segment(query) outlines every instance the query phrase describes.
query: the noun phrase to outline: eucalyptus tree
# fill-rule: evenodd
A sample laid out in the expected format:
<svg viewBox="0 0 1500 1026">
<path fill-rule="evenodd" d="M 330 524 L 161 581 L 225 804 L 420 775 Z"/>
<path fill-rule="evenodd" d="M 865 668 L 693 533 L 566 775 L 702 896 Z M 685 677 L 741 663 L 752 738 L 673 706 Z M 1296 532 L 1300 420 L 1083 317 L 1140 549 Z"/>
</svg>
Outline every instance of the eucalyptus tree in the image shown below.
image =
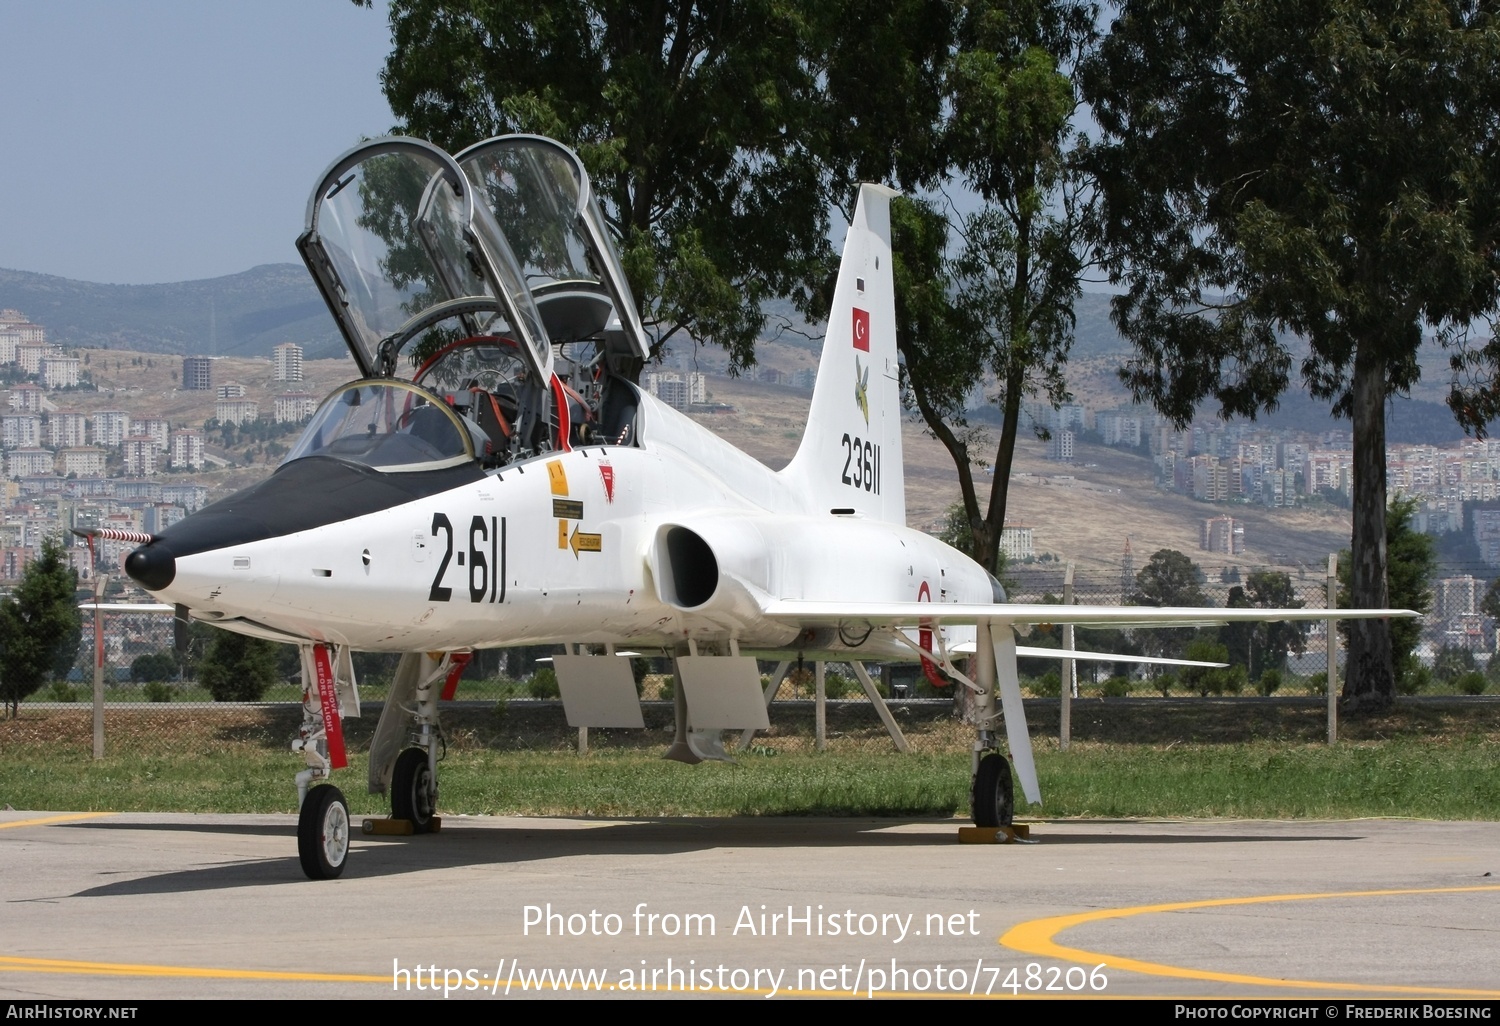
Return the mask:
<svg viewBox="0 0 1500 1026">
<path fill-rule="evenodd" d="M 923 275 L 909 276 L 922 293 L 905 298 L 898 335 L 911 400 L 954 461 L 976 561 L 997 571 L 1015 448 L 1026 398 L 1037 395 L 1054 406 L 1068 398 L 1065 369 L 1075 324 L 1073 309 L 1086 268 L 1085 237 L 1093 212 L 1092 189 L 1076 158 L 1084 142 L 1074 123 L 1080 99 L 1068 72 L 1095 41 L 1096 4 L 1066 0 L 1011 4 L 970 0 L 958 4 L 954 45 L 945 76 L 949 109 L 940 134 L 949 173 L 979 197 L 978 210 L 951 217 L 951 241 L 936 230 L 941 214 L 931 202 L 909 206 L 894 228 L 899 255 L 923 266 Z M 998 407 L 1001 434 L 990 455 L 987 435 L 969 421 L 974 392 L 992 386 L 985 399 Z M 987 496 L 982 497 L 972 469 L 977 462 L 993 469 Z"/>
<path fill-rule="evenodd" d="M 1455 372 L 1449 403 L 1463 426 L 1479 433 L 1500 408 L 1494 381 L 1500 345 L 1466 346 L 1470 325 L 1496 311 L 1500 249 L 1500 30 L 1491 4 L 1468 0 L 1203 0 L 1123 0 L 1106 39 L 1082 69 L 1081 84 L 1103 134 L 1090 153 L 1103 201 L 1101 237 L 1106 268 L 1126 292 L 1115 301 L 1114 320 L 1136 349 L 1122 376 L 1134 393 L 1182 425 L 1208 400 L 1227 418 L 1270 410 L 1297 375 L 1310 393 L 1353 422 L 1352 602 L 1361 607 L 1387 607 L 1385 405 L 1417 382 L 1424 328 L 1450 348 Z M 1381 707 L 1395 695 L 1390 623 L 1353 621 L 1344 696 L 1351 706 Z"/>
</svg>

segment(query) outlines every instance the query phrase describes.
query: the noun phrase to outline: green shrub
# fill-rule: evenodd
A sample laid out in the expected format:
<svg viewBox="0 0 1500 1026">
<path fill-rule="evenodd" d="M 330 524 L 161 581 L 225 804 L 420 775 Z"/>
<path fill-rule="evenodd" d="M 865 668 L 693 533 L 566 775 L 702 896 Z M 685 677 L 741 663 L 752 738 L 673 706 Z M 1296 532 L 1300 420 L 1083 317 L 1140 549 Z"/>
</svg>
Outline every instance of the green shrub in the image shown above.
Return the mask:
<svg viewBox="0 0 1500 1026">
<path fill-rule="evenodd" d="M 1116 675 L 1105 680 L 1102 685 L 1102 695 L 1107 698 L 1115 698 L 1126 697 L 1130 694 L 1132 683 L 1128 677 L 1120 675 Z"/>
<path fill-rule="evenodd" d="M 1163 698 L 1169 697 L 1172 688 L 1178 684 L 1178 679 L 1174 673 L 1163 671 L 1153 681 L 1153 685 Z"/>
<path fill-rule="evenodd" d="M 1061 688 L 1061 680 L 1059 671 L 1051 671 L 1038 678 L 1034 678 L 1030 683 L 1029 689 L 1034 696 L 1054 698 L 1060 696 Z"/>
<path fill-rule="evenodd" d="M 827 699 L 842 699 L 859 687 L 854 680 L 840 673 L 831 673 L 825 675 L 824 688 Z"/>
<path fill-rule="evenodd" d="M 1258 691 L 1262 696 L 1269 697 L 1274 694 L 1281 688 L 1283 681 L 1281 672 L 1275 668 L 1264 670 L 1257 684 Z"/>
<path fill-rule="evenodd" d="M 198 667 L 199 680 L 217 702 L 259 701 L 276 679 L 277 661 L 277 643 L 222 630 L 216 632 L 216 637 Z"/>
<path fill-rule="evenodd" d="M 1461 674 L 1455 682 L 1456 688 L 1460 693 L 1471 696 L 1482 695 L 1486 691 L 1487 681 L 1484 674 L 1476 670 Z"/>
<path fill-rule="evenodd" d="M 172 701 L 175 689 L 169 684 L 159 681 L 152 681 L 143 685 L 142 692 L 149 702 L 162 703 Z"/>
<path fill-rule="evenodd" d="M 526 687 L 528 695 L 534 699 L 555 699 L 561 696 L 555 671 L 550 667 L 542 667 L 537 669 L 529 679 Z"/>
<path fill-rule="evenodd" d="M 1398 665 L 1396 683 L 1398 692 L 1403 695 L 1414 695 L 1431 690 L 1433 678 L 1431 669 L 1412 660 L 1405 668 Z"/>
<path fill-rule="evenodd" d="M 79 697 L 75 689 L 65 681 L 57 680 L 52 683 L 48 692 L 50 700 L 55 702 L 70 703 L 77 702 Z"/>
</svg>

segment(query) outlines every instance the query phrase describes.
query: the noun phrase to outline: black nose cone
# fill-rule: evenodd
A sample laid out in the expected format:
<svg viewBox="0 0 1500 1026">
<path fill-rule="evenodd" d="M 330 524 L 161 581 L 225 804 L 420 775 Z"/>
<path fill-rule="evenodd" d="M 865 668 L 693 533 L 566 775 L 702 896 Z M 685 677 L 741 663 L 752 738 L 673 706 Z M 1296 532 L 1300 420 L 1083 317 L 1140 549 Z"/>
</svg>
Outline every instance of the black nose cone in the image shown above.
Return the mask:
<svg viewBox="0 0 1500 1026">
<path fill-rule="evenodd" d="M 124 565 L 127 574 L 148 591 L 159 591 L 170 585 L 175 577 L 175 555 L 159 540 L 136 549 L 127 556 Z"/>
</svg>

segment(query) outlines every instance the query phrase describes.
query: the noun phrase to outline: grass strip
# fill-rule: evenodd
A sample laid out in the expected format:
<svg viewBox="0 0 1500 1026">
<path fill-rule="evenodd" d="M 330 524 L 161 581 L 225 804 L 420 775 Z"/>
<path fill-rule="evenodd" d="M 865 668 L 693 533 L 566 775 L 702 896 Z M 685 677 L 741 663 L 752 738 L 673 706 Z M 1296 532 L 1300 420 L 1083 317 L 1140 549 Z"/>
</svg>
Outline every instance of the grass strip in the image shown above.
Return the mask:
<svg viewBox="0 0 1500 1026">
<path fill-rule="evenodd" d="M 1333 747 L 1275 742 L 1150 744 L 1082 743 L 1065 752 L 1043 743 L 1036 756 L 1046 805 L 1020 812 L 1055 817 L 1177 817 L 1336 818 L 1391 816 L 1439 819 L 1500 819 L 1500 746 L 1485 736 L 1463 736 L 1358 742 Z M 968 753 L 935 754 L 813 753 L 746 754 L 736 765 L 708 764 L 692 767 L 662 760 L 653 752 L 627 750 L 590 753 L 469 750 L 454 753 L 442 766 L 441 810 L 448 814 L 645 816 L 824 815 L 951 817 L 968 811 Z M 0 802 L 22 810 L 267 813 L 294 811 L 296 760 L 281 752 L 243 747 L 232 750 L 158 756 L 118 755 L 95 763 L 82 753 L 7 752 L 0 762 Z M 336 775 L 356 815 L 385 815 L 386 800 L 365 793 L 366 757 L 354 755 L 350 769 Z"/>
</svg>

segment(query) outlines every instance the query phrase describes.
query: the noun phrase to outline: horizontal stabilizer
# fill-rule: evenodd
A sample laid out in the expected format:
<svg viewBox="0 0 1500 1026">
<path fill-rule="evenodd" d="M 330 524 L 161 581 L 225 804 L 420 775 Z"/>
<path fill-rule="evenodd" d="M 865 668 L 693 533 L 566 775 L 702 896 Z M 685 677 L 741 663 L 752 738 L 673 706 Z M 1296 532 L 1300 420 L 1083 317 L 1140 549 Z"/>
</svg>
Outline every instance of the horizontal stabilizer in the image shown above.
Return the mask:
<svg viewBox="0 0 1500 1026">
<path fill-rule="evenodd" d="M 1017 655 L 1022 658 L 1036 658 L 1090 662 L 1157 665 L 1205 668 L 1226 668 L 1228 663 L 1092 652 L 1088 651 L 1018 646 Z M 966 654 L 965 650 L 972 652 L 974 645 L 950 646 L 949 651 L 958 654 Z"/>
<path fill-rule="evenodd" d="M 886 602 L 829 602 L 794 600 L 772 600 L 763 607 L 765 617 L 800 626 L 835 625 L 852 622 L 885 626 L 916 626 L 920 624 L 973 624 L 983 621 L 1013 625 L 1068 624 L 1114 628 L 1154 628 L 1219 625 L 1248 622 L 1311 621 L 1420 617 L 1416 611 L 1395 609 L 1358 609 L 1161 607 L 1084 605 Z"/>
</svg>

